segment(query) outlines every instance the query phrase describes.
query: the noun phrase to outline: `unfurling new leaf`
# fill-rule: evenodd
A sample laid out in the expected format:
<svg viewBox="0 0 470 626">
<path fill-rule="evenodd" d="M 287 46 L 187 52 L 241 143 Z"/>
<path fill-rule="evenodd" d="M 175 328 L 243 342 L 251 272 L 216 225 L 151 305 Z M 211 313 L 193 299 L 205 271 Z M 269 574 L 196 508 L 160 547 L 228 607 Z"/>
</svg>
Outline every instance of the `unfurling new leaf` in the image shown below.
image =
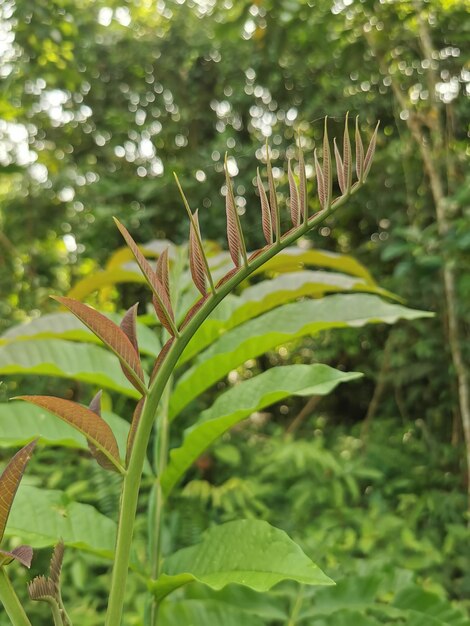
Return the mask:
<svg viewBox="0 0 470 626">
<path fill-rule="evenodd" d="M 260 198 L 261 207 L 262 223 L 262 228 L 265 239 L 269 246 L 273 241 L 273 228 L 271 212 L 268 199 L 258 169 L 257 174 L 257 186 Z"/>
<path fill-rule="evenodd" d="M 232 183 L 226 163 L 225 165 L 226 185 L 226 194 L 225 198 L 226 206 L 227 237 L 230 255 L 235 266 L 239 267 L 242 258 L 246 262 L 246 250 L 244 245 L 244 241 L 239 218 L 236 206 Z"/>
<path fill-rule="evenodd" d="M 190 224 L 189 249 L 189 258 L 191 275 L 194 283 L 197 288 L 202 295 L 205 296 L 207 292 L 206 283 L 206 270 L 204 260 L 204 252 L 201 245 L 201 239 L 198 216 L 198 210 L 196 210 Z"/>
<path fill-rule="evenodd" d="M 373 157 L 375 152 L 377 135 L 380 122 L 378 122 L 375 129 L 371 139 L 369 145 L 364 161 L 364 171 L 363 176 L 364 180 L 365 180 L 370 170 L 372 163 Z"/>
<path fill-rule="evenodd" d="M 317 191 L 320 203 L 321 208 L 324 209 L 326 205 L 326 200 L 325 181 L 324 181 L 322 168 L 320 166 L 318 159 L 316 149 L 314 152 L 314 161 L 317 180 Z"/>
<path fill-rule="evenodd" d="M 60 626 L 71 626 L 71 623 L 63 604 L 60 586 L 60 578 L 64 553 L 64 544 L 62 540 L 55 546 L 49 568 L 49 576 L 38 576 L 31 581 L 28 586 L 28 592 L 31 599 L 35 601 L 46 601 L 51 607 L 55 625 Z"/>
<path fill-rule="evenodd" d="M 120 328 L 125 334 L 133 346 L 137 354 L 139 351 L 137 337 L 137 316 L 138 302 L 131 307 L 127 311 L 124 316 L 120 324 Z"/>
<path fill-rule="evenodd" d="M 345 125 L 343 139 L 343 153 L 342 157 L 343 161 L 343 177 L 345 188 L 344 194 L 349 192 L 351 187 L 352 181 L 352 161 L 351 144 L 350 140 L 348 123 L 349 119 L 349 114 L 346 114 Z"/>
<path fill-rule="evenodd" d="M 356 151 L 356 172 L 358 180 L 361 182 L 363 181 L 364 173 L 364 151 L 363 144 L 359 128 L 359 117 L 356 117 L 355 139 Z"/>
<path fill-rule="evenodd" d="M 290 211 L 292 223 L 294 227 L 298 227 L 300 224 L 300 203 L 299 190 L 296 183 L 292 169 L 291 162 L 289 159 L 288 164 L 288 179 L 289 183 L 290 203 Z"/>
<path fill-rule="evenodd" d="M 323 176 L 325 197 L 324 204 L 322 204 L 322 208 L 328 208 L 331 202 L 332 190 L 332 179 L 331 156 L 329 141 L 327 122 L 327 117 L 325 117 L 323 142 L 322 169 Z"/>
</svg>

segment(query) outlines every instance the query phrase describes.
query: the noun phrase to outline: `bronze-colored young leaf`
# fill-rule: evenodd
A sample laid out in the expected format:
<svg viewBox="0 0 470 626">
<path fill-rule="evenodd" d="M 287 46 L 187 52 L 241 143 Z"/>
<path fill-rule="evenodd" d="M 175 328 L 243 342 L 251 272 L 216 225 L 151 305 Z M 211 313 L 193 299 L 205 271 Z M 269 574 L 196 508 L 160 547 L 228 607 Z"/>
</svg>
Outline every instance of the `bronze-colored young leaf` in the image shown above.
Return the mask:
<svg viewBox="0 0 470 626">
<path fill-rule="evenodd" d="M 288 164 L 288 179 L 289 183 L 290 205 L 290 211 L 292 223 L 294 227 L 300 226 L 300 205 L 299 190 L 296 183 L 292 169 L 290 158 Z"/>
<path fill-rule="evenodd" d="M 323 172 L 318 161 L 316 150 L 314 152 L 314 161 L 317 180 L 317 191 L 321 207 L 323 210 L 325 207 L 326 196 L 325 189 L 325 184 L 323 176 Z"/>
<path fill-rule="evenodd" d="M 120 324 L 120 328 L 125 334 L 133 346 L 137 354 L 139 353 L 138 343 L 137 338 L 137 316 L 138 302 L 131 307 L 127 311 L 124 316 Z"/>
<path fill-rule="evenodd" d="M 189 258 L 191 275 L 194 283 L 202 295 L 205 296 L 207 292 L 206 283 L 206 271 L 203 254 L 200 245 L 200 238 L 201 240 L 198 217 L 198 210 L 196 210 L 193 215 L 193 219 L 190 223 L 189 248 Z"/>
<path fill-rule="evenodd" d="M 267 196 L 258 169 L 257 174 L 257 186 L 260 198 L 262 219 L 262 227 L 264 236 L 267 243 L 269 246 L 273 241 L 273 229 L 271 212 Z"/>
<path fill-rule="evenodd" d="M 49 578 L 54 585 L 57 591 L 59 591 L 60 579 L 65 548 L 64 543 L 61 539 L 57 545 L 54 548 L 50 563 L 49 572 Z"/>
<path fill-rule="evenodd" d="M 123 224 L 114 218 L 116 224 L 133 255 L 153 293 L 153 302 L 157 316 L 161 323 L 168 331 L 172 336 L 178 336 L 179 334 L 175 324 L 168 297 L 164 287 L 149 263 L 139 249 L 132 237 Z"/>
<path fill-rule="evenodd" d="M 364 171 L 363 176 L 365 180 L 370 170 L 372 163 L 373 157 L 375 152 L 377 135 L 380 122 L 378 122 L 375 129 L 371 139 L 369 145 L 364 161 Z"/>
<path fill-rule="evenodd" d="M 308 202 L 307 193 L 306 170 L 303 152 L 299 147 L 299 191 L 300 213 L 301 218 L 303 218 L 305 222 L 308 220 Z"/>
<path fill-rule="evenodd" d="M 336 165 L 337 172 L 338 182 L 342 195 L 344 195 L 346 191 L 346 187 L 344 179 L 344 169 L 342 159 L 338 148 L 336 142 L 335 137 L 333 141 L 334 145 L 334 149 Z"/>
<path fill-rule="evenodd" d="M 206 288 L 205 276 L 207 277 L 212 293 L 215 293 L 215 287 L 203 245 L 199 226 L 198 211 L 193 214 L 178 178 L 174 173 L 175 180 L 177 185 L 190 221 L 190 235 L 189 239 L 190 247 L 190 267 L 194 282 L 201 293 L 205 296 Z M 197 283 L 193 273 L 192 258 L 194 254 L 194 269 L 197 276 Z M 200 271 L 202 266 L 203 278 L 201 281 Z M 204 284 L 204 290 L 202 290 L 202 284 Z"/>
<path fill-rule="evenodd" d="M 154 365 L 150 378 L 150 383 L 151 385 L 162 364 L 168 352 L 172 346 L 174 342 L 174 338 L 172 336 L 164 345 L 161 350 L 156 359 Z M 197 306 L 199 303 L 204 302 L 203 297 L 193 306 Z M 184 328 L 184 320 L 180 327 Z"/>
<path fill-rule="evenodd" d="M 350 140 L 348 123 L 349 121 L 349 115 L 347 112 L 345 120 L 345 125 L 343 139 L 343 178 L 345 186 L 345 193 L 349 192 L 352 182 L 352 161 L 351 144 Z"/>
<path fill-rule="evenodd" d="M 7 465 L 0 477 L 0 541 L 2 540 L 9 515 L 13 501 L 26 467 L 31 457 L 37 442 L 37 438 L 17 452 Z"/>
<path fill-rule="evenodd" d="M 66 307 L 112 350 L 119 359 L 123 366 L 123 370 L 129 380 L 138 391 L 145 395 L 146 391 L 144 380 L 144 376 L 139 355 L 135 348 L 123 330 L 105 316 L 89 306 L 68 297 L 64 297 L 54 296 L 53 298 Z"/>
<path fill-rule="evenodd" d="M 33 548 L 28 545 L 22 545 L 17 547 L 11 551 L 6 551 L 0 550 L 0 567 L 7 565 L 14 560 L 19 561 L 24 567 L 30 568 L 33 556 Z"/>
<path fill-rule="evenodd" d="M 120 327 L 131 343 L 138 355 L 139 351 L 137 337 L 137 329 L 136 322 L 138 303 L 131 306 L 125 314 L 120 324 Z M 120 365 L 123 372 L 127 379 L 135 386 L 133 379 L 128 372 L 121 359 L 120 361 Z"/>
<path fill-rule="evenodd" d="M 169 263 L 168 248 L 166 248 L 160 255 L 157 261 L 156 268 L 156 275 L 159 282 L 163 289 L 162 300 L 172 320 L 174 319 L 174 315 L 171 303 L 169 273 Z"/>
<path fill-rule="evenodd" d="M 126 467 L 129 462 L 136 433 L 139 422 L 144 404 L 144 399 L 142 398 L 137 404 L 134 410 L 132 419 L 127 439 L 126 450 Z M 169 341 L 173 341 L 172 337 Z"/>
<path fill-rule="evenodd" d="M 95 445 L 89 438 L 87 441 L 90 452 L 95 459 L 101 467 L 108 470 L 118 472 L 120 471 L 112 461 L 98 448 Z M 101 403 L 102 389 L 92 399 L 89 405 L 89 409 L 94 413 L 101 419 Z"/>
<path fill-rule="evenodd" d="M 322 164 L 322 169 L 325 193 L 325 198 L 323 208 L 327 208 L 331 202 L 332 188 L 332 179 L 331 156 L 329 141 L 327 121 L 327 117 L 325 117 L 324 130 Z"/>
<path fill-rule="evenodd" d="M 230 255 L 235 266 L 239 268 L 242 255 L 242 241 L 238 215 L 234 197 L 231 179 L 226 168 L 226 194 L 225 198 L 226 208 L 227 237 Z"/>
<path fill-rule="evenodd" d="M 359 128 L 359 118 L 357 115 L 356 120 L 355 136 L 356 154 L 356 172 L 358 180 L 361 182 L 363 181 L 364 169 L 364 151 L 363 144 Z"/>
<path fill-rule="evenodd" d="M 119 451 L 117 443 L 113 433 L 108 424 L 96 413 L 88 408 L 69 400 L 48 396 L 30 395 L 32 396 L 20 396 L 17 398 L 29 402 L 46 410 L 52 413 L 75 428 L 85 436 L 88 442 L 97 448 L 114 466 L 119 472 L 123 471 L 120 461 Z"/>
<path fill-rule="evenodd" d="M 271 211 L 271 215 L 272 225 L 275 236 L 277 240 L 281 237 L 280 229 L 280 216 L 278 203 L 276 190 L 276 186 L 273 174 L 272 167 L 269 155 L 269 151 L 268 146 L 266 146 L 267 158 L 267 173 L 269 193 L 269 204 Z"/>
</svg>

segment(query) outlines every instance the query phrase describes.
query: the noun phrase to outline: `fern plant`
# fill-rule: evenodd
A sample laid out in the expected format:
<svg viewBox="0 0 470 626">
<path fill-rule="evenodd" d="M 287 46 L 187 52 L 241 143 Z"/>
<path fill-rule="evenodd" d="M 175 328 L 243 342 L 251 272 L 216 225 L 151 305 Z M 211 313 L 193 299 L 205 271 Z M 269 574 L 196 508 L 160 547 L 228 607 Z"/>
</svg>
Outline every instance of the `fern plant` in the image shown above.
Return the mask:
<svg viewBox="0 0 470 626">
<path fill-rule="evenodd" d="M 149 440 L 155 423 L 157 430 L 156 478 L 152 557 L 146 572 L 147 586 L 152 598 L 147 618 L 149 626 L 159 625 L 159 609 L 164 597 L 192 581 L 199 581 L 217 590 L 230 583 L 238 583 L 259 591 L 266 590 L 283 579 L 292 579 L 308 585 L 326 585 L 332 582 L 286 534 L 264 522 L 253 520 L 230 522 L 207 532 L 200 544 L 178 551 L 163 562 L 161 556 L 161 531 L 166 499 L 187 469 L 212 441 L 245 416 L 247 412 L 216 423 L 208 419 L 199 423 L 168 463 L 170 422 L 167 411 L 158 409 L 167 401 L 166 390 L 186 347 L 212 311 L 243 281 L 283 250 L 320 223 L 342 205 L 364 184 L 372 163 L 378 127 L 373 132 L 368 148 L 364 150 L 357 119 L 355 133 L 355 165 L 356 179 L 353 183 L 353 160 L 347 117 L 341 151 L 334 140 L 334 152 L 340 196 L 333 197 L 333 167 L 326 120 L 321 159 L 314 152 L 314 166 L 320 210 L 312 216 L 309 212 L 306 171 L 303 154 L 299 152 L 298 178 L 290 161 L 288 167 L 290 230 L 283 232 L 276 185 L 269 157 L 266 164 L 267 191 L 258 172 L 257 180 L 266 245 L 252 254 L 247 251 L 231 179 L 226 168 L 226 189 L 225 200 L 228 246 L 233 265 L 219 281 L 214 279 L 202 240 L 197 211 L 192 211 L 176 178 L 189 219 L 189 266 L 193 282 L 200 294 L 181 320 L 175 315 L 171 292 L 168 250 L 161 253 L 154 270 L 124 225 L 115 220 L 151 291 L 154 309 L 168 337 L 155 361 L 150 377 L 145 374 L 140 357 L 136 328 L 137 304 L 130 308 L 119 325 L 80 301 L 65 297 L 55 298 L 95 334 L 118 358 L 123 372 L 138 396 L 130 427 L 125 454 L 122 459 L 114 432 L 101 415 L 101 392 L 85 407 L 72 401 L 50 396 L 19 396 L 23 400 L 48 411 L 75 428 L 86 437 L 91 454 L 102 467 L 122 476 L 122 484 L 117 535 L 105 626 L 117 626 L 121 623 L 139 493 Z M 286 392 L 319 393 L 334 386 L 339 374 L 330 368 L 319 370 L 322 366 L 295 366 L 295 372 L 286 367 L 282 373 L 257 382 L 274 391 L 288 380 Z M 59 583 L 63 546 L 59 543 L 54 553 L 49 576 L 35 579 L 29 586 L 30 598 L 49 602 L 55 626 L 70 626 L 71 622 L 61 599 Z M 14 559 L 29 567 L 32 555 L 31 547 L 23 546 L 10 552 L 1 552 L 0 597 L 13 626 L 30 626 L 30 622 L 10 583 L 5 566 Z M 8 465 L 0 479 L 0 540 L 4 531 L 15 494 L 36 441 L 21 449 Z"/>
</svg>

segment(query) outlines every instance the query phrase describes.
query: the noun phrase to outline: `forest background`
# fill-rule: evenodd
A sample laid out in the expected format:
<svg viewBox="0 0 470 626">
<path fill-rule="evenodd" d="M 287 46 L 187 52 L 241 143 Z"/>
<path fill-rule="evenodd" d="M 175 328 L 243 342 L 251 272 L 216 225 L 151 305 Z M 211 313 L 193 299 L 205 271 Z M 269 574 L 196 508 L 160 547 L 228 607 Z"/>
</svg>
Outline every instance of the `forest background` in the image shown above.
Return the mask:
<svg viewBox="0 0 470 626">
<path fill-rule="evenodd" d="M 433 318 L 334 330 L 292 342 L 236 370 L 241 379 L 272 364 L 320 361 L 345 370 L 364 372 L 364 379 L 340 387 L 328 398 L 281 402 L 226 437 L 200 460 L 174 503 L 174 532 L 184 544 L 193 543 L 212 521 L 251 516 L 266 517 L 295 536 L 329 575 L 343 584 L 323 602 L 335 607 L 310 623 L 326 625 L 400 623 L 400 616 L 377 617 L 376 603 L 390 603 L 406 585 L 414 587 L 413 610 L 424 606 L 429 618 L 444 610 L 441 624 L 466 624 L 470 599 L 468 511 L 470 443 L 469 342 L 470 296 L 470 190 L 468 129 L 470 85 L 470 22 L 467 3 L 459 0 L 401 1 L 314 0 L 200 1 L 3 0 L 0 5 L 0 334 L 57 308 L 49 294 L 65 294 L 97 276 L 123 244 L 111 216 L 125 223 L 138 242 L 166 239 L 184 244 L 188 227 L 172 172 L 176 171 L 193 207 L 198 207 L 202 232 L 217 246 L 226 247 L 222 191 L 224 156 L 226 152 L 250 250 L 262 245 L 255 176 L 268 139 L 280 185 L 286 182 L 284 163 L 301 137 L 308 162 L 322 135 L 325 114 L 331 136 L 341 136 L 346 113 L 372 128 L 380 120 L 376 159 L 365 188 L 309 238 L 312 247 L 353 256 L 386 288 L 410 307 L 436 313 Z M 79 455 L 71 466 L 56 461 L 63 452 L 52 449 L 53 471 L 42 458 L 33 471 L 47 488 L 67 487 L 67 494 L 108 514 L 118 494 L 102 480 L 99 468 L 90 476 Z M 82 624 L 93 625 L 93 605 L 99 602 L 108 576 L 96 556 L 73 552 L 66 561 L 71 606 L 88 597 L 78 614 Z M 0 354 L 1 403 L 18 392 L 53 393 L 81 400 L 91 384 L 13 373 Z M 120 311 L 146 296 L 137 283 L 97 284 L 83 298 L 104 312 Z M 313 615 L 296 612 L 297 591 L 288 586 L 257 609 L 266 624 L 309 623 Z M 287 620 L 272 609 L 282 595 L 291 609 Z M 137 585 L 130 623 L 139 623 L 140 599 Z M 219 388 L 212 388 L 197 409 L 209 407 Z"/>
</svg>

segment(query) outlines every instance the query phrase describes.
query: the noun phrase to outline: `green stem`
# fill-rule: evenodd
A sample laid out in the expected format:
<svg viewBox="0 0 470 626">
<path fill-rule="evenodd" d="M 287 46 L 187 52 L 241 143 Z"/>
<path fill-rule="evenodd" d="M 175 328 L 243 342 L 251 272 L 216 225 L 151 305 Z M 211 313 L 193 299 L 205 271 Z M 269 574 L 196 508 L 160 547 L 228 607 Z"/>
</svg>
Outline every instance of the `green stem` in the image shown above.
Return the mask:
<svg viewBox="0 0 470 626">
<path fill-rule="evenodd" d="M 120 626 L 122 615 L 134 524 L 137 508 L 138 498 L 144 462 L 154 420 L 159 403 L 168 381 L 180 357 L 190 340 L 207 317 L 228 294 L 254 271 L 315 226 L 323 221 L 348 199 L 361 186 L 355 183 L 349 193 L 337 199 L 328 207 L 310 218 L 308 222 L 290 231 L 279 240 L 265 249 L 251 261 L 248 267 L 242 267 L 214 293 L 191 319 L 178 337 L 174 341 L 156 376 L 145 400 L 135 438 L 127 471 L 123 482 L 114 565 L 105 626 Z"/>
<path fill-rule="evenodd" d="M 286 625 L 287 626 L 295 626 L 298 618 L 303 601 L 304 594 L 305 590 L 304 585 L 301 585 L 295 601 L 294 605 L 292 609 L 291 615 Z"/>
<path fill-rule="evenodd" d="M 157 579 L 160 573 L 161 559 L 161 550 L 163 519 L 163 515 L 165 500 L 161 485 L 160 479 L 166 467 L 168 458 L 169 424 L 168 413 L 173 377 L 170 378 L 162 398 L 162 407 L 158 417 L 158 435 L 156 443 L 156 447 L 154 465 L 157 469 L 157 476 L 154 487 L 154 513 L 152 517 L 153 525 L 150 531 L 149 535 L 151 574 L 152 579 Z M 149 626 L 155 626 L 158 614 L 158 602 L 152 593 L 150 612 L 150 617 Z"/>
<path fill-rule="evenodd" d="M 54 621 L 54 626 L 64 626 L 64 624 L 59 606 L 56 600 L 50 600 L 52 601 L 48 602 L 51 608 L 52 613 Z"/>
<path fill-rule="evenodd" d="M 4 567 L 0 567 L 0 601 L 3 605 L 8 616 L 13 626 L 32 626 L 25 612 L 21 603 L 12 586 Z"/>
</svg>

